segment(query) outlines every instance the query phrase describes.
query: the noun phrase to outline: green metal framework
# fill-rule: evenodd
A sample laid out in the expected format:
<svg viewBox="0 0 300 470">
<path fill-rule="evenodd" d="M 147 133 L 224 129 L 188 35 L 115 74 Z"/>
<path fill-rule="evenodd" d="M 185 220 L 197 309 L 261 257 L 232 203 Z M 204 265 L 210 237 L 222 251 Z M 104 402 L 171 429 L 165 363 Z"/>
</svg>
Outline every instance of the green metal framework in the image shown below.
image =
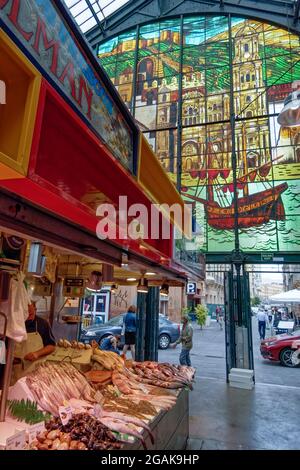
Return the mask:
<svg viewBox="0 0 300 470">
<path fill-rule="evenodd" d="M 268 1 L 246 0 L 132 0 L 118 8 L 110 15 L 103 17 L 97 6 L 101 6 L 101 1 L 90 0 L 91 7 L 89 16 L 93 16 L 95 22 L 101 20 L 101 27 L 95 26 L 86 32 L 86 36 L 91 45 L 95 47 L 101 42 L 121 32 L 150 21 L 155 21 L 176 16 L 191 14 L 209 14 L 213 15 L 222 14 L 228 14 L 255 18 L 280 25 L 296 32 L 300 32 L 299 18 L 300 0 L 272 0 Z M 73 2 L 77 0 L 66 0 L 67 4 Z"/>
</svg>

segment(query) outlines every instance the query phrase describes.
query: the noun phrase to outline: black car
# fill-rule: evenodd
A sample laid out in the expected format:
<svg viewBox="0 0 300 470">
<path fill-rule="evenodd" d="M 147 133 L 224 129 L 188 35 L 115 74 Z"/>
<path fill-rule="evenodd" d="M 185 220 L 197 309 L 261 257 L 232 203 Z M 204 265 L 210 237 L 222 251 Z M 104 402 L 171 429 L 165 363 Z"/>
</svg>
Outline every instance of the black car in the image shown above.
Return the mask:
<svg viewBox="0 0 300 470">
<path fill-rule="evenodd" d="M 94 325 L 85 329 L 82 329 L 80 337 L 80 341 L 87 343 L 91 342 L 93 340 L 97 341 L 100 346 L 102 340 L 106 337 L 110 335 L 121 335 L 122 328 L 123 324 L 123 318 L 125 314 L 121 314 L 111 319 L 107 322 L 103 324 L 98 325 Z M 180 324 L 174 323 L 168 319 L 160 315 L 159 318 L 159 331 L 158 344 L 160 349 L 167 349 L 171 343 L 175 342 L 179 338 L 180 334 Z M 124 346 L 124 335 L 121 338 L 121 343 L 120 347 Z"/>
</svg>

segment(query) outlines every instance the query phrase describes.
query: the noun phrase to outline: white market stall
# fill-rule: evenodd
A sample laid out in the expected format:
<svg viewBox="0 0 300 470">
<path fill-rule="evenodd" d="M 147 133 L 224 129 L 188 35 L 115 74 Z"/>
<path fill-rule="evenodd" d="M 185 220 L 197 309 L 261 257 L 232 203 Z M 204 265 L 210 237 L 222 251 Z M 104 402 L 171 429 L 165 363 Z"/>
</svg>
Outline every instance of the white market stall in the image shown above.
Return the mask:
<svg viewBox="0 0 300 470">
<path fill-rule="evenodd" d="M 299 303 L 300 305 L 300 290 L 298 289 L 294 289 L 289 291 L 288 291 L 273 295 L 268 299 L 272 301 L 272 302 L 275 301 L 279 303 L 289 303 L 287 304 L 295 303 Z"/>
</svg>

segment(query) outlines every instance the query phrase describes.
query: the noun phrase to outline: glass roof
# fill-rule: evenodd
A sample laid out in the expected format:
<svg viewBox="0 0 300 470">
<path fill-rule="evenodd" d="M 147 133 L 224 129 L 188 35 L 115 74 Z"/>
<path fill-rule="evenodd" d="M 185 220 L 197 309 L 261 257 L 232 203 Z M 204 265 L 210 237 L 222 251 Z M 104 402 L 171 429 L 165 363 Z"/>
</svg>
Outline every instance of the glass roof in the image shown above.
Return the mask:
<svg viewBox="0 0 300 470">
<path fill-rule="evenodd" d="M 88 31 L 97 24 L 113 13 L 118 9 L 130 1 L 128 0 L 64 0 L 72 15 L 82 31 L 84 33 Z"/>
<path fill-rule="evenodd" d="M 87 32 L 97 24 L 100 26 L 100 23 L 117 10 L 129 2 L 131 0 L 64 0 L 72 15 L 83 33 Z M 249 0 L 257 5 L 264 3 L 270 7 L 271 4 L 278 7 L 282 8 L 284 14 L 284 7 L 289 8 L 297 3 L 297 0 Z M 209 4 L 213 3 L 220 3 L 220 0 L 209 0 Z M 197 0 L 197 3 L 202 3 L 208 4 L 207 0 Z M 243 4 L 243 0 L 239 0 L 239 4 Z"/>
</svg>

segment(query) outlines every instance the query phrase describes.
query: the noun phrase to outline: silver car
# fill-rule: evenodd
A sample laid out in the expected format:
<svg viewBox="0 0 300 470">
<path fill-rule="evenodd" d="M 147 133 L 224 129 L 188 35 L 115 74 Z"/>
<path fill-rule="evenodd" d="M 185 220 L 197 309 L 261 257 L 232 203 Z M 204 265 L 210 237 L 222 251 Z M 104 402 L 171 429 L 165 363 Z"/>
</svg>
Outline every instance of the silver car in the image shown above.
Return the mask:
<svg viewBox="0 0 300 470">
<path fill-rule="evenodd" d="M 93 340 L 97 341 L 99 345 L 101 345 L 101 341 L 109 335 L 121 335 L 124 314 L 122 314 L 112 318 L 107 322 L 103 324 L 94 325 L 85 329 L 82 329 L 80 335 L 80 341 L 87 343 L 91 342 Z M 167 317 L 159 314 L 159 328 L 158 345 L 159 349 L 167 349 L 171 343 L 175 342 L 180 337 L 180 324 L 171 322 Z M 122 335 L 120 347 L 124 346 L 124 338 Z"/>
</svg>

